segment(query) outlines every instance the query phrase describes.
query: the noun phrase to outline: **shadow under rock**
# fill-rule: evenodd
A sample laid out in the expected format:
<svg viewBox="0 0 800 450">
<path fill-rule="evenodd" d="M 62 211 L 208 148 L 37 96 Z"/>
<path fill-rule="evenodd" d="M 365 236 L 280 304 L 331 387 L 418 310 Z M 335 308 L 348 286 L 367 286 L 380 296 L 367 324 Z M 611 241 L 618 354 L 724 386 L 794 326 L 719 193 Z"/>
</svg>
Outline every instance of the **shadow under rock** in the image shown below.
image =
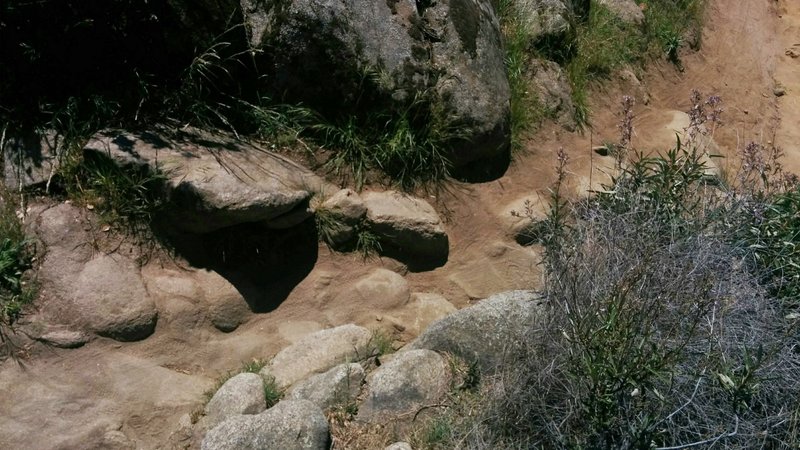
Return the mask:
<svg viewBox="0 0 800 450">
<path fill-rule="evenodd" d="M 238 290 L 254 313 L 265 313 L 276 309 L 289 295 L 292 291 L 313 269 L 318 258 L 318 239 L 313 220 L 308 220 L 294 227 L 280 230 L 271 229 L 260 223 L 241 224 L 205 234 L 170 234 L 162 233 L 163 239 L 177 254 L 186 259 L 191 266 L 215 271 L 227 280 Z"/>
</svg>

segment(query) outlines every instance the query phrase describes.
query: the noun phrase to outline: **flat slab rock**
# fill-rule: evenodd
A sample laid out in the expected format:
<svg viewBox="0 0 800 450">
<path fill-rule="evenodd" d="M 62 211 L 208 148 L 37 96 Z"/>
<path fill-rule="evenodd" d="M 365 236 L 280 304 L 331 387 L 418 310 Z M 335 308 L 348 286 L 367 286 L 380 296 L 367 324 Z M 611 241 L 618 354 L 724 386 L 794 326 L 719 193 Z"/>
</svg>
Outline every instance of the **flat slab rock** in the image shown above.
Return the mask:
<svg viewBox="0 0 800 450">
<path fill-rule="evenodd" d="M 200 445 L 202 450 L 262 450 L 266 449 L 285 450 L 328 450 L 330 440 L 328 422 L 319 407 L 306 400 L 283 400 L 273 407 L 257 415 L 241 415 L 230 418 L 208 432 Z"/>
<path fill-rule="evenodd" d="M 309 218 L 308 202 L 312 195 L 325 189 L 331 190 L 320 178 L 296 163 L 254 145 L 242 142 L 227 136 L 191 129 L 185 132 L 169 134 L 154 131 L 138 133 L 115 130 L 104 131 L 94 136 L 84 148 L 86 157 L 109 158 L 119 166 L 146 166 L 152 171 L 157 170 L 166 176 L 166 186 L 169 205 L 165 214 L 178 229 L 196 233 L 205 233 L 241 223 L 274 221 L 281 229 Z"/>
</svg>

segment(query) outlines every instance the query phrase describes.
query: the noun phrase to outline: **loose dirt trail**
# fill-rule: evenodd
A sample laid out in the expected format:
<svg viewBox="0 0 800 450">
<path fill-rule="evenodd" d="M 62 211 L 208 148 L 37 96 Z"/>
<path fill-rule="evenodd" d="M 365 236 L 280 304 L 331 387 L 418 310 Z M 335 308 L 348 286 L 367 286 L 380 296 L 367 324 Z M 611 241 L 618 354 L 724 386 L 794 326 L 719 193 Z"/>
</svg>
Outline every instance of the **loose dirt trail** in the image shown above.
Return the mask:
<svg viewBox="0 0 800 450">
<path fill-rule="evenodd" d="M 722 154 L 730 157 L 747 141 L 774 142 L 786 151 L 785 166 L 800 171 L 800 59 L 786 53 L 800 51 L 800 4 L 793 0 L 711 0 L 701 51 L 684 55 L 684 73 L 667 63 L 656 63 L 642 78 L 644 90 L 622 80 L 612 80 L 592 97 L 592 129 L 582 134 L 569 133 L 553 125 L 544 125 L 501 179 L 477 185 L 450 184 L 432 200 L 446 219 L 452 249 L 447 265 L 432 271 L 405 275 L 414 292 L 438 292 L 460 308 L 496 291 L 539 286 L 538 248 L 521 248 L 506 233 L 501 212 L 514 200 L 531 195 L 547 199 L 547 190 L 554 179 L 555 151 L 562 146 L 570 156 L 568 188 L 573 195 L 581 195 L 604 180 L 603 167 L 612 167 L 613 160 L 591 153 L 592 145 L 617 141 L 618 104 L 623 94 L 637 95 L 634 145 L 643 149 L 666 149 L 674 135 L 670 128 L 674 110 L 687 111 L 691 88 L 723 97 L 726 125 L 714 135 Z M 362 261 L 358 256 L 332 254 L 322 246 L 315 267 L 276 310 L 256 317 L 229 335 L 209 328 L 188 328 L 160 322 L 155 334 L 142 342 L 123 344 L 101 338 L 77 350 L 32 348 L 22 367 L 6 361 L 0 370 L 0 449 L 56 449 L 125 448 L 123 435 L 136 444 L 134 448 L 171 448 L 167 438 L 179 425 L 180 417 L 196 408 L 217 376 L 253 358 L 267 358 L 302 335 L 325 327 L 353 322 L 369 327 L 386 327 L 387 317 L 395 312 L 382 310 L 378 302 L 350 315 L 341 315 L 330 300 L 350 283 L 380 265 L 395 270 L 398 265 L 388 260 Z M 775 97 L 776 83 L 785 87 L 785 96 Z M 722 165 L 735 170 L 735 160 L 726 157 Z M 408 340 L 414 336 L 397 332 L 397 339 Z"/>
</svg>

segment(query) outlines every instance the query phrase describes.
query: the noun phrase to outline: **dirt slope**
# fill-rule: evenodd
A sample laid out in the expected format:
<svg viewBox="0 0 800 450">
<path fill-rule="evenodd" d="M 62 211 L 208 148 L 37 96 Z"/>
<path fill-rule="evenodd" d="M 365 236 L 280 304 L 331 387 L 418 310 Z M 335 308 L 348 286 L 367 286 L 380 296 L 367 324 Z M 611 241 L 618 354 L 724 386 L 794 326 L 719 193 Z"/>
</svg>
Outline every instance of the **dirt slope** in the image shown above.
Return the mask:
<svg viewBox="0 0 800 450">
<path fill-rule="evenodd" d="M 315 267 L 276 310 L 259 316 L 232 333 L 224 334 L 211 329 L 183 329 L 160 324 L 155 335 L 142 342 L 124 344 L 101 339 L 77 350 L 33 348 L 23 367 L 6 361 L 0 370 L 0 449 L 45 449 L 98 448 L 125 435 L 140 448 L 167 448 L 167 439 L 182 415 L 192 411 L 216 376 L 252 358 L 266 358 L 305 333 L 329 326 L 354 321 L 369 327 L 385 327 L 380 310 L 345 318 L 325 306 L 333 294 L 376 266 L 396 267 L 391 261 L 363 261 L 355 255 L 334 255 L 322 247 Z M 732 155 L 745 141 L 775 142 L 787 152 L 786 167 L 800 171 L 800 57 L 800 8 L 795 0 L 711 0 L 701 52 L 684 55 L 685 72 L 681 73 L 668 63 L 655 64 L 642 80 L 649 95 L 649 104 L 637 104 L 634 145 L 644 148 L 663 147 L 664 133 L 674 110 L 686 111 L 691 88 L 723 97 L 726 125 L 715 134 L 723 154 Z M 540 280 L 536 248 L 521 248 L 506 235 L 498 212 L 513 200 L 531 194 L 545 197 L 554 176 L 555 151 L 562 146 L 570 156 L 570 188 L 576 196 L 605 177 L 599 168 L 612 162 L 591 152 L 592 145 L 617 140 L 617 111 L 620 97 L 633 89 L 621 80 L 613 80 L 593 97 L 593 128 L 582 135 L 567 132 L 548 124 L 528 143 L 505 176 L 496 181 L 475 185 L 451 184 L 431 200 L 446 218 L 452 246 L 448 264 L 431 272 L 406 274 L 413 291 L 441 293 L 460 308 L 483 295 L 503 290 L 537 286 Z M 774 93 L 777 83 L 785 87 L 785 95 L 777 98 Z"/>
</svg>

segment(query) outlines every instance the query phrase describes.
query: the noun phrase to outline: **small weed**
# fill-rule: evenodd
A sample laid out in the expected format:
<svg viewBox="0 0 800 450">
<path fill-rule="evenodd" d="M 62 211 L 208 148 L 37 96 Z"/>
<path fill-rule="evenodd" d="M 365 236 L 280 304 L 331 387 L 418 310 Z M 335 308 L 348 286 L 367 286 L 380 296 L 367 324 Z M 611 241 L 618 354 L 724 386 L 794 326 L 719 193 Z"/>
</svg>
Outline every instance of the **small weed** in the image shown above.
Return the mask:
<svg viewBox="0 0 800 450">
<path fill-rule="evenodd" d="M 264 385 L 264 391 L 267 408 L 273 406 L 278 403 L 283 396 L 283 392 L 279 389 L 275 381 L 274 377 L 264 377 L 263 381 Z M 252 373 L 258 373 L 257 371 Z"/>
<path fill-rule="evenodd" d="M 446 417 L 437 417 L 432 419 L 422 431 L 421 442 L 424 448 L 445 448 L 440 446 L 447 444 L 451 437 L 452 429 L 452 425 Z"/>
<path fill-rule="evenodd" d="M 372 335 L 368 346 L 371 350 L 372 356 L 380 356 L 390 354 L 395 351 L 393 346 L 394 340 L 392 336 L 383 330 L 377 329 L 372 331 Z"/>
<path fill-rule="evenodd" d="M 363 259 L 366 260 L 378 254 L 383 250 L 378 236 L 367 228 L 365 227 L 360 227 L 357 231 L 356 251 L 360 253 Z"/>
</svg>

